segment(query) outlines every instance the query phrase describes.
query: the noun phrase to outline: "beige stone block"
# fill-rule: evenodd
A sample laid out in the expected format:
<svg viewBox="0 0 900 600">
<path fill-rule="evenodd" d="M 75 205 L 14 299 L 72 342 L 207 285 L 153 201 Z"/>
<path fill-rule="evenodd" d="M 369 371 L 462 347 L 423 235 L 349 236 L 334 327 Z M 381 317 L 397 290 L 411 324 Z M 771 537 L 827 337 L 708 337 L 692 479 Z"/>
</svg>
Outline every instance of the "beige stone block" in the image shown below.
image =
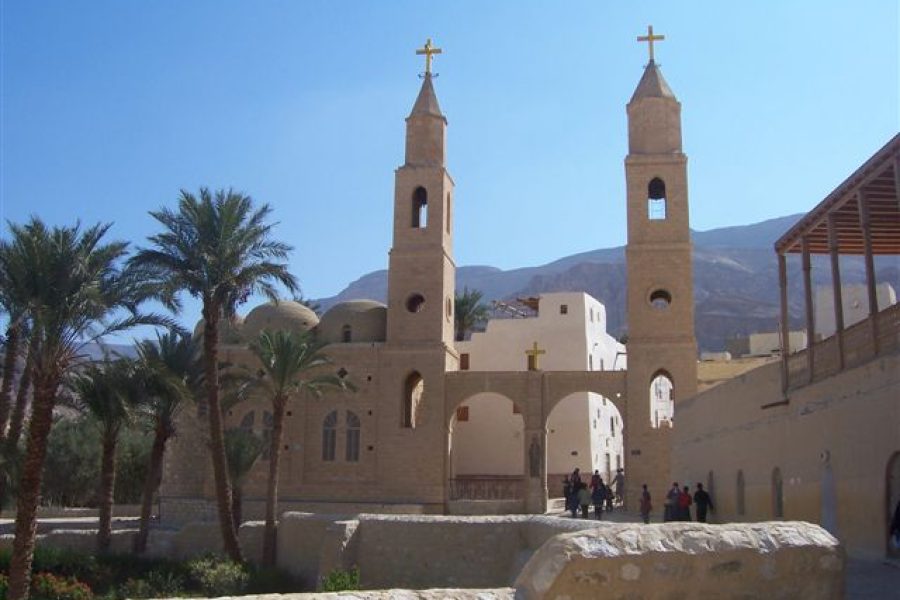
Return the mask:
<svg viewBox="0 0 900 600">
<path fill-rule="evenodd" d="M 526 565 L 515 584 L 517 591 L 526 599 L 550 598 L 591 599 L 602 597 L 621 598 L 657 598 L 664 592 L 669 598 L 698 598 L 791 599 L 797 598 L 840 599 L 844 598 L 844 555 L 838 541 L 820 527 L 805 522 L 771 522 L 767 523 L 716 525 L 673 523 L 658 525 L 616 525 L 557 536 L 540 548 Z"/>
</svg>

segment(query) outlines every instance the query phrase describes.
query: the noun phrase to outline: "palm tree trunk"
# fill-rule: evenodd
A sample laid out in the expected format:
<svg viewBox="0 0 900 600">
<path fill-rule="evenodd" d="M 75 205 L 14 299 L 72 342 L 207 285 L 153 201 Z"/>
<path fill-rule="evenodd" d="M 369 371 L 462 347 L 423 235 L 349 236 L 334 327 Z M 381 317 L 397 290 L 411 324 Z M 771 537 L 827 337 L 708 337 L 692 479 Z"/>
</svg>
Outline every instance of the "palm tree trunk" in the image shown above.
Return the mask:
<svg viewBox="0 0 900 600">
<path fill-rule="evenodd" d="M 203 312 L 204 324 L 204 360 L 210 435 L 210 448 L 212 459 L 219 519 L 225 553 L 235 562 L 244 562 L 232 513 L 232 492 L 228 477 L 227 462 L 225 448 L 222 412 L 219 399 L 218 378 L 218 324 L 220 308 L 210 301 L 205 301 Z"/>
<path fill-rule="evenodd" d="M 2 386 L 0 386 L 0 439 L 5 439 L 5 432 L 10 412 L 11 402 L 11 394 L 13 382 L 18 355 L 19 340 L 21 332 L 21 326 L 14 320 L 7 330 L 7 338 L 5 352 L 3 377 Z"/>
<path fill-rule="evenodd" d="M 112 509 L 114 498 L 115 472 L 115 462 L 118 431 L 106 431 L 103 436 L 100 481 L 98 496 L 99 502 L 99 521 L 97 539 L 97 547 L 98 553 L 104 553 L 109 550 L 111 538 L 111 527 Z"/>
<path fill-rule="evenodd" d="M 28 393 L 31 386 L 34 358 L 37 351 L 37 336 L 32 334 L 25 366 L 19 382 L 16 401 L 10 420 L 9 428 L 4 445 L 0 450 L 3 454 L 7 470 L 10 469 L 13 462 L 16 458 L 19 440 L 22 432 L 28 400 Z M 8 472 L 0 477 L 0 503 L 6 498 L 7 486 L 12 480 L 14 472 Z"/>
<path fill-rule="evenodd" d="M 235 484 L 232 491 L 232 510 L 233 522 L 236 529 L 238 529 L 242 520 L 242 501 L 243 495 L 242 488 L 239 484 Z"/>
<path fill-rule="evenodd" d="M 25 600 L 28 596 L 36 533 L 36 514 L 38 505 L 48 438 L 52 423 L 52 415 L 59 378 L 55 373 L 37 377 L 26 451 L 19 488 L 15 532 L 9 575 L 8 600 Z"/>
<path fill-rule="evenodd" d="M 275 523 L 277 508 L 280 458 L 283 439 L 283 427 L 286 399 L 283 395 L 277 395 L 273 400 L 273 421 L 266 503 L 266 518 L 263 543 L 263 557 L 262 562 L 264 566 L 274 566 L 276 559 L 276 534 Z"/>
<path fill-rule="evenodd" d="M 139 555 L 145 551 L 149 532 L 149 523 L 151 515 L 153 497 L 160 484 L 163 460 L 166 444 L 169 438 L 169 432 L 163 423 L 158 422 L 155 431 L 155 435 L 150 457 L 149 473 L 143 489 L 139 531 L 134 540 L 134 552 Z"/>
<path fill-rule="evenodd" d="M 17 447 L 23 427 L 28 400 L 28 393 L 31 385 L 34 369 L 34 363 L 39 347 L 39 338 L 36 333 L 32 333 L 29 343 L 28 354 L 23 372 L 19 382 L 16 401 L 10 420 L 6 441 L 6 448 L 9 454 L 14 452 Z"/>
</svg>

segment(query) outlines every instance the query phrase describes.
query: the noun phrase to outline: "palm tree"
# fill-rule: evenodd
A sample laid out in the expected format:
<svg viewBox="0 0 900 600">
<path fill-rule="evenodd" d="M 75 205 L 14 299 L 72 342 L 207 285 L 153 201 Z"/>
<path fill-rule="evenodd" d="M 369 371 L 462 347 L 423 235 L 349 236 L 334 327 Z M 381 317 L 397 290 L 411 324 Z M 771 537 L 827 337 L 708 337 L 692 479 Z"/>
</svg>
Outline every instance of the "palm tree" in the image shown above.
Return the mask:
<svg viewBox="0 0 900 600">
<path fill-rule="evenodd" d="M 328 357 L 321 352 L 322 344 L 316 342 L 309 332 L 297 333 L 282 331 L 275 332 L 264 330 L 250 343 L 250 348 L 262 365 L 260 376 L 249 379 L 249 389 L 262 389 L 272 400 L 273 416 L 266 503 L 266 520 L 263 545 L 263 564 L 268 566 L 275 565 L 275 522 L 277 506 L 280 456 L 283 442 L 283 429 L 286 406 L 289 399 L 298 397 L 303 392 L 319 397 L 325 389 L 355 389 L 349 382 L 329 372 L 323 372 L 323 368 L 330 364 Z"/>
<path fill-rule="evenodd" d="M 220 526 L 225 550 L 232 560 L 242 561 L 242 555 L 231 511 L 231 491 L 226 464 L 222 410 L 219 397 L 218 360 L 219 323 L 221 319 L 233 317 L 236 307 L 256 292 L 277 300 L 276 284 L 280 283 L 292 293 L 298 289 L 296 280 L 288 271 L 284 261 L 292 247 L 271 239 L 273 225 L 265 222 L 270 212 L 267 204 L 256 210 L 250 197 L 228 190 L 217 191 L 214 195 L 206 188 L 201 188 L 199 198 L 182 190 L 177 212 L 164 208 L 151 214 L 166 230 L 149 238 L 154 248 L 141 250 L 131 260 L 131 265 L 144 271 L 146 278 L 173 295 L 182 290 L 201 299 L 204 324 L 203 353 L 209 434 Z"/>
<path fill-rule="evenodd" d="M 487 306 L 481 302 L 483 295 L 481 291 L 477 290 L 469 290 L 465 287 L 463 293 L 455 296 L 454 308 L 455 338 L 456 341 L 463 341 L 468 333 L 476 326 L 487 321 L 489 316 L 489 310 Z"/>
<path fill-rule="evenodd" d="M 241 428 L 231 428 L 226 430 L 224 438 L 225 442 L 226 457 L 229 475 L 233 486 L 232 505 L 232 512 L 235 528 L 239 527 L 242 516 L 242 507 L 243 485 L 256 462 L 262 454 L 265 448 L 264 439 L 250 430 Z"/>
<path fill-rule="evenodd" d="M 103 238 L 110 226 L 98 224 L 83 230 L 78 226 L 49 228 L 38 219 L 34 218 L 24 226 L 10 225 L 12 253 L 27 266 L 23 297 L 27 299 L 28 317 L 38 338 L 32 372 L 33 390 L 32 410 L 18 491 L 15 536 L 9 574 L 8 597 L 12 600 L 27 599 L 35 541 L 36 514 L 48 437 L 58 390 L 65 375 L 81 362 L 84 345 L 101 340 L 107 335 L 141 325 L 175 326 L 171 319 L 138 311 L 142 301 L 154 297 L 152 289 L 131 270 L 120 268 L 128 244 L 122 242 L 103 243 Z"/>
<path fill-rule="evenodd" d="M 21 339 L 27 328 L 27 315 L 28 302 L 25 284 L 28 274 L 28 265 L 24 263 L 20 254 L 15 252 L 12 242 L 7 240 L 0 240 L 0 309 L 7 314 L 8 320 L 3 363 L 2 384 L 0 384 L 0 442 L 4 439 L 12 402 L 11 396 L 16 367 L 19 357 Z"/>
<path fill-rule="evenodd" d="M 158 336 L 156 342 L 146 340 L 137 345 L 137 361 L 141 382 L 146 394 L 146 401 L 142 404 L 145 414 L 151 422 L 154 435 L 147 478 L 143 488 L 139 530 L 134 539 L 134 551 L 139 554 L 145 552 L 148 535 L 153 496 L 161 483 L 163 460 L 167 442 L 175 433 L 175 423 L 178 412 L 200 387 L 198 367 L 199 351 L 192 337 L 169 332 Z"/>
<path fill-rule="evenodd" d="M 74 394 L 76 406 L 89 415 L 100 429 L 102 451 L 101 459 L 100 482 L 98 488 L 99 520 L 97 540 L 97 548 L 100 553 L 108 551 L 111 538 L 111 524 L 115 475 L 116 452 L 121 428 L 132 421 L 133 405 L 137 387 L 133 365 L 125 358 L 99 365 L 95 364 L 89 365 L 72 377 L 69 386 Z"/>
</svg>

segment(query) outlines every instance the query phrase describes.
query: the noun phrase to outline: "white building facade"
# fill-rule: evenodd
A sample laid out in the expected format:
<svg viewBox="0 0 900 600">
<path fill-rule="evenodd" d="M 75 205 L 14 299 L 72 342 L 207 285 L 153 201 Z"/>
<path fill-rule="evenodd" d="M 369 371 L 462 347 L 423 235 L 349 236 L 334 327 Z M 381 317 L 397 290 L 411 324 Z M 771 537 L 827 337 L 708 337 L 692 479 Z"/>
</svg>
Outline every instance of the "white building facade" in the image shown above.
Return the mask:
<svg viewBox="0 0 900 600">
<path fill-rule="evenodd" d="M 470 340 L 456 343 L 462 369 L 477 371 L 523 371 L 535 368 L 548 371 L 621 370 L 627 367 L 625 346 L 607 333 L 605 306 L 586 293 L 545 293 L 528 303 L 534 309 L 526 317 L 490 319 L 484 332 L 473 333 Z M 605 481 L 624 465 L 622 417 L 612 403 L 598 394 L 585 392 L 570 395 L 555 407 L 548 420 L 548 482 L 551 488 L 576 467 L 587 473 L 599 470 Z M 451 467 L 454 478 L 481 477 L 515 477 L 525 474 L 524 456 L 521 450 L 524 424 L 515 400 L 497 394 L 483 393 L 472 398 L 459 408 L 452 425 Z"/>
</svg>

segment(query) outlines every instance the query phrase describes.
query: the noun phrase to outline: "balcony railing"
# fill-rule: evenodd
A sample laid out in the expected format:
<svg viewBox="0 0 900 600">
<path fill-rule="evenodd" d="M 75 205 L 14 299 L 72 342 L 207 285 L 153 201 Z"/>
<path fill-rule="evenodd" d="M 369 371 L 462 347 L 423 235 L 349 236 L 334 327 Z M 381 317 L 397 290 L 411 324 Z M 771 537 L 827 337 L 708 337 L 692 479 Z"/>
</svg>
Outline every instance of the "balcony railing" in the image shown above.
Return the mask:
<svg viewBox="0 0 900 600">
<path fill-rule="evenodd" d="M 450 500 L 515 500 L 524 498 L 524 477 L 520 476 L 468 476 L 450 479 Z"/>
</svg>

